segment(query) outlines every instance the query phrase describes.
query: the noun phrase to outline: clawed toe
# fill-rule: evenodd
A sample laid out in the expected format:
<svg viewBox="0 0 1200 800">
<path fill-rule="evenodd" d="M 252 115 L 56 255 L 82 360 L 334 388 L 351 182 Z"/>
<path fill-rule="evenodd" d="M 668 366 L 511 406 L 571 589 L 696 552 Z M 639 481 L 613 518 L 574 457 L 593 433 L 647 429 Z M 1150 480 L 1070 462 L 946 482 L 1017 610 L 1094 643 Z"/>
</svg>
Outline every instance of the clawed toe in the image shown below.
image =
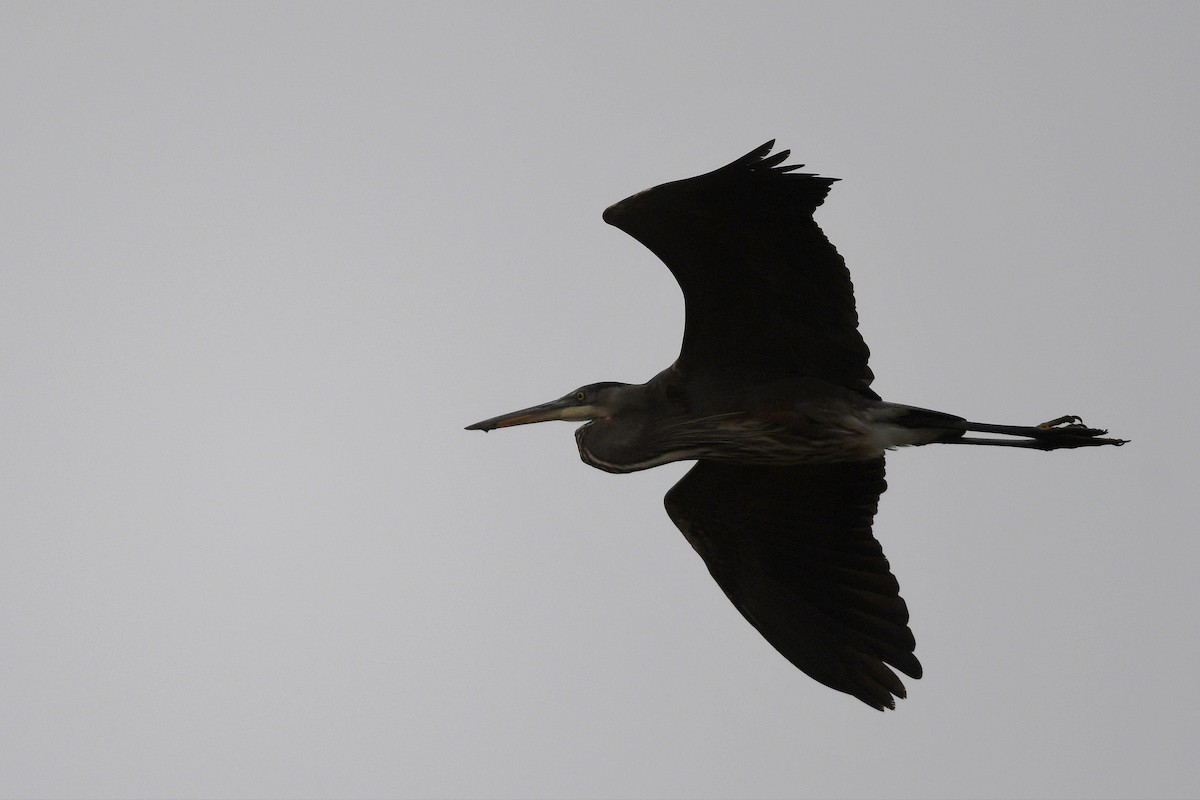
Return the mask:
<svg viewBox="0 0 1200 800">
<path fill-rule="evenodd" d="M 1100 445 L 1109 444 L 1119 446 L 1125 444 L 1128 440 L 1109 439 L 1101 438 L 1109 432 L 1105 429 L 1098 429 L 1085 426 L 1081 418 L 1074 415 L 1065 415 L 1058 418 L 1041 424 L 1036 427 L 1035 437 L 1044 449 L 1052 449 L 1076 447 L 1086 445 Z"/>
<path fill-rule="evenodd" d="M 1037 425 L 1038 430 L 1088 437 L 1097 436 L 1107 433 L 1106 429 L 1096 429 L 1085 426 L 1081 417 L 1074 415 L 1065 415 L 1050 421 Z"/>
<path fill-rule="evenodd" d="M 1074 415 L 1065 415 L 1058 418 L 1040 424 L 1036 427 L 1045 430 L 1057 428 L 1061 426 L 1072 427 L 1083 427 L 1081 417 Z"/>
</svg>

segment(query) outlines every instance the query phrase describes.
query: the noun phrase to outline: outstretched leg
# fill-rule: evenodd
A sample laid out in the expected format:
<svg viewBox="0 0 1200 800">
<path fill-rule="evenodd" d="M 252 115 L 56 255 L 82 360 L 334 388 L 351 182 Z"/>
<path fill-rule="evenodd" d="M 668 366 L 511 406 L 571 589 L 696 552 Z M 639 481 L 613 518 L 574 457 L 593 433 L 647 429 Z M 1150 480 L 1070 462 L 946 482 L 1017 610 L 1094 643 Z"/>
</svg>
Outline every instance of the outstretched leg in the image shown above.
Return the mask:
<svg viewBox="0 0 1200 800">
<path fill-rule="evenodd" d="M 1030 448 L 1048 451 L 1052 450 L 1092 446 L 1111 445 L 1121 446 L 1129 440 L 1102 438 L 1107 430 L 1086 427 L 1079 416 L 1066 415 L 1036 426 L 1014 426 L 967 422 L 962 423 L 965 431 L 996 434 L 1004 436 L 1021 437 L 1015 440 L 995 438 L 965 437 L 943 440 L 949 444 L 966 444 Z"/>
</svg>

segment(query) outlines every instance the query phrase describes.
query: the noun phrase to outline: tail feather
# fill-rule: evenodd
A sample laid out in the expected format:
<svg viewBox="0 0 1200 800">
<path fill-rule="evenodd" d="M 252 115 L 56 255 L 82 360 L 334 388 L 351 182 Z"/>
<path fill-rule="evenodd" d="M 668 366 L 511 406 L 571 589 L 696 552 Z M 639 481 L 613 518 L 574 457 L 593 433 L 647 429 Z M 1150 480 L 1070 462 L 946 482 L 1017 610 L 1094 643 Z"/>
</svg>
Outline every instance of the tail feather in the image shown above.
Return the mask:
<svg viewBox="0 0 1200 800">
<path fill-rule="evenodd" d="M 930 434 L 924 443 L 948 442 L 961 438 L 969 428 L 967 420 L 959 416 L 933 410 L 899 404 L 887 403 L 887 422 L 904 428 L 924 431 Z"/>
</svg>

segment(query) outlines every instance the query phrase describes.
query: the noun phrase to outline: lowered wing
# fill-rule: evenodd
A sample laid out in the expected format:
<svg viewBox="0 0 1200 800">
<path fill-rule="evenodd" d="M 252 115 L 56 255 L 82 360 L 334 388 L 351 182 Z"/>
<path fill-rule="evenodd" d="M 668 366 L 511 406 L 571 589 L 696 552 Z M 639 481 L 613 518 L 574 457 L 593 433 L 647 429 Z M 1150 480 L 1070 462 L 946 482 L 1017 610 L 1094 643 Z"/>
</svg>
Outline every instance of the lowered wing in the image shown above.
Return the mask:
<svg viewBox="0 0 1200 800">
<path fill-rule="evenodd" d="M 667 494 L 665 502 L 669 515 L 707 565 L 713 577 L 742 614 L 786 658 L 811 677 L 879 709 L 894 708 L 893 696 L 905 698 L 905 687 L 888 665 L 911 677 L 921 677 L 906 604 L 898 594 L 898 584 L 871 529 L 879 498 L 885 488 L 883 458 L 866 461 L 783 467 L 748 466 L 701 460 Z"/>
</svg>

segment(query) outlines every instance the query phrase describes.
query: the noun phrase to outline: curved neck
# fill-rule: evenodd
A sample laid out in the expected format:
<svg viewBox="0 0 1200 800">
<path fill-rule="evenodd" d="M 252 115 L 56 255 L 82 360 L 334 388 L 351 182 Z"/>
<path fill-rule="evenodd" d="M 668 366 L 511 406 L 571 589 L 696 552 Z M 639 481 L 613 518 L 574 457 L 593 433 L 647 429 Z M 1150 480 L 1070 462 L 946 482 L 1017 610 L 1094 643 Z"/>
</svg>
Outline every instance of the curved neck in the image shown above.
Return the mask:
<svg viewBox="0 0 1200 800">
<path fill-rule="evenodd" d="M 633 472 L 673 461 L 697 458 L 700 451 L 672 449 L 670 445 L 671 420 L 681 418 L 668 390 L 672 370 L 667 370 L 644 384 L 624 386 L 610 401 L 611 413 L 576 429 L 576 439 L 581 458 L 586 463 L 601 470 L 617 473 Z"/>
</svg>

